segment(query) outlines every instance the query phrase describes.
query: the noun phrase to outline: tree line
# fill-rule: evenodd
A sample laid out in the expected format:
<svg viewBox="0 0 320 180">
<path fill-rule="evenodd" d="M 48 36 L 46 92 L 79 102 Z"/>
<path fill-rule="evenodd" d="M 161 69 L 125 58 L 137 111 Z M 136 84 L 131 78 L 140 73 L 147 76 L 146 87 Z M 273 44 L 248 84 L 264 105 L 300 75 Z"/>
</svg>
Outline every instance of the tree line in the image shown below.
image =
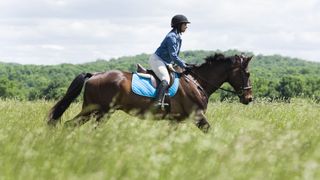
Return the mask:
<svg viewBox="0 0 320 180">
<path fill-rule="evenodd" d="M 148 68 L 148 54 L 141 54 L 139 55 L 107 60 L 99 59 L 94 62 L 79 64 L 40 65 L 23 65 L 11 63 L 0 63 L 0 98 L 13 98 L 23 100 L 35 100 L 39 99 L 54 100 L 58 99 L 65 93 L 67 88 L 75 76 L 84 72 L 101 72 L 116 69 L 132 72 L 136 70 L 136 64 L 139 63 Z M 254 57 L 250 65 L 251 79 L 253 86 L 253 90 L 255 98 L 266 98 L 272 100 L 277 99 L 288 100 L 293 97 L 310 98 L 320 101 L 320 63 L 306 61 L 301 59 L 286 57 L 279 55 L 263 56 L 265 55 L 255 55 L 248 51 L 244 53 L 248 55 L 254 55 Z M 238 50 L 218 51 L 200 51 L 185 51 L 181 53 L 181 57 L 189 63 L 203 63 L 205 57 L 218 52 L 227 55 L 241 54 Z M 234 97 L 230 94 L 222 91 L 218 91 L 210 98 L 214 100 L 221 100 Z M 227 85 L 224 85 L 225 88 L 232 88 Z"/>
</svg>

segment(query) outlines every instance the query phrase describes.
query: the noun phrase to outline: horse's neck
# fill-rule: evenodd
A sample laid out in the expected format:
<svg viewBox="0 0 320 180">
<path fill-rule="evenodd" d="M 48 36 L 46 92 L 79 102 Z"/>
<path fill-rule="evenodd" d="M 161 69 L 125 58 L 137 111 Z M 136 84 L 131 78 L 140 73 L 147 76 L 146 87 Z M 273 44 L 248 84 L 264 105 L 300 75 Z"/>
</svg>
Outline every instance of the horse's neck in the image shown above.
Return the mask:
<svg viewBox="0 0 320 180">
<path fill-rule="evenodd" d="M 227 81 L 227 73 L 225 69 L 225 68 L 218 67 L 218 66 L 211 69 L 209 69 L 203 66 L 201 66 L 194 69 L 194 74 L 193 76 L 199 83 L 209 96 L 218 89 L 219 89 L 222 84 Z"/>
</svg>

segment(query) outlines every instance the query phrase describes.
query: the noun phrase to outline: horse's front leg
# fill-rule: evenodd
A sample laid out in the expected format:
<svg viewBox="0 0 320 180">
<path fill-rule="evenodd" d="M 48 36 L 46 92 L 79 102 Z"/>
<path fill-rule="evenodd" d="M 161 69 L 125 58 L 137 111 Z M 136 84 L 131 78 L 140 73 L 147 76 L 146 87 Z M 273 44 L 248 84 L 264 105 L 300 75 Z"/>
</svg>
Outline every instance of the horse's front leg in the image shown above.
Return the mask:
<svg viewBox="0 0 320 180">
<path fill-rule="evenodd" d="M 195 123 L 198 128 L 205 133 L 207 133 L 209 131 L 210 127 L 210 125 L 207 120 L 204 114 L 204 111 L 202 110 L 197 110 L 195 114 Z"/>
</svg>

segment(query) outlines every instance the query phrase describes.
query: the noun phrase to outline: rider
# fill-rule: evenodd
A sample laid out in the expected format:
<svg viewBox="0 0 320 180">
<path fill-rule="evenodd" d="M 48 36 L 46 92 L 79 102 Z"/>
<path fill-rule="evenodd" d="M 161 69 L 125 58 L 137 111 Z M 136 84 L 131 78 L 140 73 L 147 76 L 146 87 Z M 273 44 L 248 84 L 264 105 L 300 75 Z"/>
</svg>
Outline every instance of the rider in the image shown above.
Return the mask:
<svg viewBox="0 0 320 180">
<path fill-rule="evenodd" d="M 158 103 L 155 105 L 162 105 L 162 100 L 168 87 L 170 83 L 170 77 L 166 65 L 173 63 L 177 64 L 179 66 L 184 69 L 188 67 L 187 66 L 184 61 L 178 56 L 180 51 L 182 40 L 181 35 L 187 28 L 187 24 L 190 23 L 186 17 L 186 16 L 180 14 L 174 16 L 171 21 L 171 25 L 172 29 L 166 36 L 159 47 L 154 54 L 151 55 L 149 59 L 149 63 L 152 69 L 156 75 L 161 81 L 157 89 L 156 102 Z"/>
</svg>

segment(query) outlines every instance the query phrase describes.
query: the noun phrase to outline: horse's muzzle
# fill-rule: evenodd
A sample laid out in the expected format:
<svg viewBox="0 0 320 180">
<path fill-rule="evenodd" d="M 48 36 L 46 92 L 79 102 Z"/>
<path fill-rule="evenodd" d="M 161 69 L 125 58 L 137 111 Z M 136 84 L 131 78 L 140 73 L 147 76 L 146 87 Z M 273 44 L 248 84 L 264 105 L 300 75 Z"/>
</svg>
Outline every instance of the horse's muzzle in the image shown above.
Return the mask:
<svg viewBox="0 0 320 180">
<path fill-rule="evenodd" d="M 240 97 L 240 102 L 243 104 L 248 105 L 251 101 L 252 103 L 253 99 L 252 95 L 248 95 Z"/>
</svg>

